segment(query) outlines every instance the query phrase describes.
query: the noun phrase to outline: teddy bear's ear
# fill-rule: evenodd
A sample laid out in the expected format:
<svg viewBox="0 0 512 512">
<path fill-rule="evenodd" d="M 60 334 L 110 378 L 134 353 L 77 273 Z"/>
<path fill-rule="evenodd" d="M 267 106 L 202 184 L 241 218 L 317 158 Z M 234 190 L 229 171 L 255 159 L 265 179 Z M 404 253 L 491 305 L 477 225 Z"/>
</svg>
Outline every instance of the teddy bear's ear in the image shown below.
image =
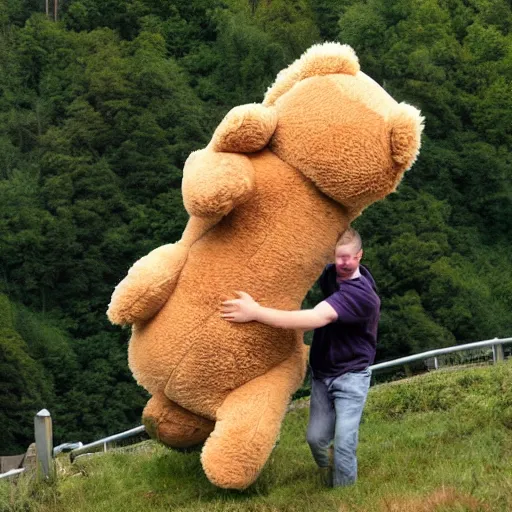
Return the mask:
<svg viewBox="0 0 512 512">
<path fill-rule="evenodd" d="M 420 111 L 414 107 L 405 103 L 400 103 L 398 106 L 391 114 L 388 121 L 391 129 L 391 152 L 393 160 L 402 171 L 409 169 L 417 158 L 421 143 L 421 134 L 424 128 L 424 117 L 422 117 Z"/>
<path fill-rule="evenodd" d="M 264 148 L 268 143 L 274 132 L 277 125 L 277 114 L 273 107 L 266 107 L 261 104 L 248 104 L 235 107 L 229 112 L 221 122 L 215 131 L 209 146 L 213 150 L 219 152 L 246 153 L 258 151 Z"/>
<path fill-rule="evenodd" d="M 293 87 L 294 84 L 309 77 L 333 74 L 344 74 L 355 75 L 360 69 L 358 59 L 354 51 L 350 46 L 332 42 L 314 45 L 307 50 L 299 59 L 294 62 L 287 68 L 279 72 L 274 83 L 267 91 L 264 99 L 263 104 L 269 106 L 274 104 L 277 99 Z"/>
</svg>

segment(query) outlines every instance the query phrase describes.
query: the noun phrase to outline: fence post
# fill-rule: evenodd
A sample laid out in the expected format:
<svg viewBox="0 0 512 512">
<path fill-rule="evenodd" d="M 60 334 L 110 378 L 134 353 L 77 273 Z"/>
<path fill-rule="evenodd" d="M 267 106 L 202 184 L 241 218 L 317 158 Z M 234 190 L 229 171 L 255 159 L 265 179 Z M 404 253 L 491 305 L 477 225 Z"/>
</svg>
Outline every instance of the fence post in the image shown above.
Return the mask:
<svg viewBox="0 0 512 512">
<path fill-rule="evenodd" d="M 46 479 L 53 478 L 54 474 L 53 449 L 53 440 L 52 421 L 51 416 L 48 410 L 44 409 L 37 413 L 34 419 L 34 424 L 37 460 L 37 469 L 38 475 L 41 470 Z"/>
<path fill-rule="evenodd" d="M 503 345 L 499 344 L 498 345 L 494 345 L 495 351 L 495 362 L 499 362 L 504 361 L 504 352 Z"/>
</svg>

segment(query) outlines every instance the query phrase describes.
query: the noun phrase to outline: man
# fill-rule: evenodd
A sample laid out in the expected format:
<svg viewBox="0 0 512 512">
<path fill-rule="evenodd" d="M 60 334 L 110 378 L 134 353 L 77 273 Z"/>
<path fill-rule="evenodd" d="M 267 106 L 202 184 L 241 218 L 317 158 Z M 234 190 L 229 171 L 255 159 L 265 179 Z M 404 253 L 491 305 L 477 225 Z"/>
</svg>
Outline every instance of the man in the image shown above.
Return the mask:
<svg viewBox="0 0 512 512">
<path fill-rule="evenodd" d="M 371 373 L 368 367 L 373 363 L 376 349 L 377 328 L 380 314 L 380 302 L 373 278 L 368 270 L 359 264 L 363 254 L 361 236 L 351 227 L 338 240 L 335 250 L 335 263 L 327 266 L 318 281 L 325 299 L 311 310 L 287 311 L 262 307 L 246 293 L 239 291 L 239 299 L 223 301 L 221 316 L 229 321 L 238 322 L 258 321 L 268 325 L 280 328 L 309 330 L 315 329 L 310 355 L 312 386 L 307 440 L 315 460 L 322 471 L 328 484 L 336 487 L 353 484 L 357 477 L 357 462 L 356 453 L 359 425 L 369 386 Z"/>
</svg>

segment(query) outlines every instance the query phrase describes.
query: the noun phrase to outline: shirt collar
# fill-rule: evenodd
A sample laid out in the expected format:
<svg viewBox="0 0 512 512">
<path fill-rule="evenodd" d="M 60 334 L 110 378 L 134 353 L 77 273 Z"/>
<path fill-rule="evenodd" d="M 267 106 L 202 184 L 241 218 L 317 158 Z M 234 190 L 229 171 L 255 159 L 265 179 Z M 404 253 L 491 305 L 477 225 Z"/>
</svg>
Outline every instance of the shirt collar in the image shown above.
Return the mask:
<svg viewBox="0 0 512 512">
<path fill-rule="evenodd" d="M 358 278 L 361 277 L 360 267 L 358 266 L 352 277 L 349 279 L 346 280 L 353 280 Z M 344 281 L 341 281 L 337 279 L 338 280 L 336 280 L 338 284 L 340 284 Z"/>
<path fill-rule="evenodd" d="M 354 279 L 361 277 L 361 274 L 359 266 L 358 266 L 353 276 L 350 278 L 351 280 Z"/>
</svg>

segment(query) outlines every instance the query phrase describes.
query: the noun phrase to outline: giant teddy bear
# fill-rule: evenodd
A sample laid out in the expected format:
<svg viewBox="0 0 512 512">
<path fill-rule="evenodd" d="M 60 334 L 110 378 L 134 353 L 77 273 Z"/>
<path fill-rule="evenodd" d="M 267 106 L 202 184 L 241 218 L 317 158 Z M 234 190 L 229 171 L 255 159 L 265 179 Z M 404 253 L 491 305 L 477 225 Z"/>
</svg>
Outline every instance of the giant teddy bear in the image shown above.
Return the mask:
<svg viewBox="0 0 512 512">
<path fill-rule="evenodd" d="M 180 241 L 157 248 L 134 264 L 125 279 L 115 288 L 107 315 L 114 324 L 132 324 L 132 334 L 129 346 L 129 365 L 138 383 L 152 395 L 142 415 L 148 433 L 170 447 L 188 447 L 204 443 L 200 459 L 208 479 L 219 487 L 242 489 L 254 482 L 274 447 L 290 397 L 303 381 L 307 355 L 301 331 L 275 329 L 258 323 L 232 324 L 220 318 L 220 302 L 238 290 L 245 290 L 263 305 L 281 309 L 299 309 L 307 292 L 333 254 L 336 239 L 368 205 L 394 191 L 403 174 L 413 163 L 419 151 L 422 118 L 416 108 L 397 102 L 359 69 L 357 57 L 349 46 L 332 43 L 312 46 L 302 57 L 280 72 L 261 103 L 234 107 L 220 123 L 207 147 L 191 154 L 184 165 L 182 189 L 184 205 L 190 217 Z"/>
</svg>

